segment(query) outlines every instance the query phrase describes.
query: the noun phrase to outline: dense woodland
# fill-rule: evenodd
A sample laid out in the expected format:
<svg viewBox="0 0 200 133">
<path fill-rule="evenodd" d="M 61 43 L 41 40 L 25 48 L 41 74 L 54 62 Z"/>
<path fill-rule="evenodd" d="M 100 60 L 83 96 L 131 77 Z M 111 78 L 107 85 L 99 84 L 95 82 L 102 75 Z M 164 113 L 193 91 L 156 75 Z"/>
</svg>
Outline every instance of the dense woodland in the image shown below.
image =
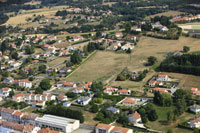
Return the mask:
<svg viewBox="0 0 200 133">
<path fill-rule="evenodd" d="M 185 54 L 187 55 L 177 56 L 172 56 L 165 59 L 160 65 L 160 69 L 161 71 L 172 72 L 182 73 L 189 74 L 198 75 L 199 77 L 200 73 L 200 55 Z"/>
</svg>

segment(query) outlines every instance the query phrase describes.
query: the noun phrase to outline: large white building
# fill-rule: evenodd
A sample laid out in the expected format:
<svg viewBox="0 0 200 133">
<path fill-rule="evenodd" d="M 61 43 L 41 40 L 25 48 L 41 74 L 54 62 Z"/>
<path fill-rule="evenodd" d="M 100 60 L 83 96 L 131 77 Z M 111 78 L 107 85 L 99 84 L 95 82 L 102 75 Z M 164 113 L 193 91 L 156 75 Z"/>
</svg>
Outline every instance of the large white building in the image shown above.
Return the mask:
<svg viewBox="0 0 200 133">
<path fill-rule="evenodd" d="M 59 130 L 64 132 L 66 133 L 70 133 L 75 130 L 79 128 L 80 123 L 79 120 L 72 119 L 61 117 L 50 115 L 45 115 L 42 117 L 37 118 L 35 122 L 36 122 L 36 126 L 41 127 L 47 127 L 53 129 Z"/>
</svg>

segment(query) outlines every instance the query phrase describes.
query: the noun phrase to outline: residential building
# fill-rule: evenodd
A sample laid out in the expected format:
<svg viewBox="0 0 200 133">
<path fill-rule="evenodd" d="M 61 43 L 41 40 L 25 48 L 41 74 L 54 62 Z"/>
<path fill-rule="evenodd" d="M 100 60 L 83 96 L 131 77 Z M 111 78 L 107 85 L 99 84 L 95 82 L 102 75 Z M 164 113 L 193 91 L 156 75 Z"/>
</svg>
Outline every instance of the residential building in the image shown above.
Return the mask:
<svg viewBox="0 0 200 133">
<path fill-rule="evenodd" d="M 104 124 L 98 124 L 96 127 L 95 132 L 98 133 L 133 133 L 133 130 L 131 129 L 120 127 L 110 125 Z"/>
<path fill-rule="evenodd" d="M 22 93 L 20 93 L 15 95 L 11 98 L 15 101 L 18 102 L 23 102 L 24 100 L 24 94 Z"/>
<path fill-rule="evenodd" d="M 116 34 L 115 32 L 115 37 L 118 38 L 122 38 L 123 37 L 123 33 L 121 32 L 117 32 Z"/>
<path fill-rule="evenodd" d="M 109 107 L 105 110 L 112 112 L 114 114 L 120 113 L 120 109 L 113 107 Z"/>
<path fill-rule="evenodd" d="M 123 89 L 119 90 L 116 92 L 120 95 L 130 95 L 131 94 L 131 90 Z"/>
<path fill-rule="evenodd" d="M 76 87 L 76 84 L 72 82 L 58 82 L 57 85 L 57 87 L 61 87 L 74 88 Z"/>
<path fill-rule="evenodd" d="M 104 91 L 103 92 L 109 95 L 111 95 L 119 89 L 115 88 L 114 88 L 110 86 L 106 86 Z"/>
<path fill-rule="evenodd" d="M 93 99 L 90 97 L 86 96 L 82 96 L 77 99 L 77 103 L 83 105 L 84 106 L 88 104 L 89 104 L 89 102 Z"/>
<path fill-rule="evenodd" d="M 169 79 L 168 75 L 158 75 L 157 80 L 158 81 L 168 81 Z"/>
<path fill-rule="evenodd" d="M 24 126 L 24 125 L 11 122 L 5 121 L 1 121 L 0 123 L 0 127 L 4 127 L 2 128 L 4 129 L 0 128 L 2 131 L 0 131 L 1 132 L 5 133 L 9 132 L 13 132 L 18 133 L 23 132 Z"/>
<path fill-rule="evenodd" d="M 8 77 L 4 79 L 3 82 L 3 83 L 8 84 L 13 84 L 14 83 L 14 79 L 12 77 Z"/>
<path fill-rule="evenodd" d="M 59 131 L 53 130 L 52 130 L 49 128 L 43 128 L 36 133 L 59 133 Z"/>
<path fill-rule="evenodd" d="M 135 99 L 129 98 L 125 98 L 121 103 L 121 104 L 126 105 L 128 105 L 135 106 L 137 102 Z"/>
<path fill-rule="evenodd" d="M 65 107 L 70 107 L 71 106 L 71 102 L 64 102 L 63 105 Z"/>
<path fill-rule="evenodd" d="M 13 122 L 13 118 L 12 114 L 16 111 L 13 109 L 5 108 L 1 108 L 0 111 L 1 111 L 1 115 L 2 119 L 6 121 Z"/>
<path fill-rule="evenodd" d="M 85 91 L 84 88 L 77 87 L 73 89 L 72 92 L 77 94 L 82 93 L 86 92 Z"/>
<path fill-rule="evenodd" d="M 134 114 L 130 114 L 128 118 L 130 123 L 134 124 L 142 122 L 140 114 L 137 112 L 132 113 Z"/>
<path fill-rule="evenodd" d="M 66 133 L 70 133 L 75 130 L 79 128 L 79 124 L 80 124 L 79 120 L 77 120 L 61 117 L 50 115 L 45 115 L 42 117 L 40 117 L 36 119 L 36 126 L 41 127 L 47 127 L 52 128 L 57 130 L 62 131 Z"/>
<path fill-rule="evenodd" d="M 9 95 L 12 90 L 11 88 L 6 87 L 1 89 L 0 90 L 0 97 L 1 97 L 5 98 L 9 96 Z"/>
<path fill-rule="evenodd" d="M 21 118 L 23 115 L 23 113 L 19 111 L 16 111 L 12 114 L 13 118 L 13 122 L 16 123 L 20 124 L 21 122 Z"/>
<path fill-rule="evenodd" d="M 36 126 L 35 121 L 37 117 L 38 119 L 39 115 L 32 113 L 30 114 L 24 114 L 21 118 L 21 123 L 25 125 L 31 125 Z"/>
<path fill-rule="evenodd" d="M 163 86 L 163 82 L 160 81 L 150 80 L 148 84 L 149 84 L 150 87 L 161 86 Z"/>
<path fill-rule="evenodd" d="M 67 101 L 67 99 L 68 101 L 67 96 L 60 94 L 59 94 L 57 98 L 58 98 L 58 101 Z"/>
<path fill-rule="evenodd" d="M 71 70 L 71 69 L 65 66 L 63 67 L 59 70 L 59 74 L 64 75 L 65 75 L 73 70 Z"/>
<path fill-rule="evenodd" d="M 190 111 L 194 113 L 199 113 L 200 111 L 200 106 L 196 104 L 195 104 L 191 106 L 190 107 Z"/>
<path fill-rule="evenodd" d="M 32 87 L 32 82 L 28 80 L 24 79 L 25 80 L 17 80 L 13 81 L 16 82 L 14 83 L 21 87 L 30 88 Z"/>
<path fill-rule="evenodd" d="M 189 121 L 188 123 L 191 128 L 200 128 L 200 117 L 196 117 L 198 118 L 195 118 Z"/>
<path fill-rule="evenodd" d="M 156 91 L 161 93 L 168 92 L 167 89 L 163 88 L 154 88 L 153 91 L 154 93 Z"/>
</svg>

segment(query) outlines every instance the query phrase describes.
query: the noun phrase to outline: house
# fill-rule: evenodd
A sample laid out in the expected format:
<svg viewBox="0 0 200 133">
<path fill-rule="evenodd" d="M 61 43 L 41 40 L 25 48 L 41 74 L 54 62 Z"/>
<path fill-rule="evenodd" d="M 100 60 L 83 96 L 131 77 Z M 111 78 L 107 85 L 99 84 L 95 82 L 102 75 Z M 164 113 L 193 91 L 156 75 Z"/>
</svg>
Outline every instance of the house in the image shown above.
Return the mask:
<svg viewBox="0 0 200 133">
<path fill-rule="evenodd" d="M 18 102 L 23 102 L 24 100 L 24 94 L 22 93 L 20 93 L 15 95 L 11 98 L 15 101 Z"/>
<path fill-rule="evenodd" d="M 84 90 L 84 88 L 77 87 L 73 89 L 72 92 L 77 94 L 86 92 Z"/>
<path fill-rule="evenodd" d="M 64 81 L 66 82 L 59 82 L 57 83 L 57 87 L 62 87 L 75 88 L 76 86 L 76 84 L 72 82 L 68 82 Z"/>
<path fill-rule="evenodd" d="M 134 113 L 129 115 L 128 118 L 130 123 L 134 124 L 142 122 L 140 114 L 138 112 L 134 112 Z"/>
<path fill-rule="evenodd" d="M 131 129 L 119 127 L 115 126 L 117 127 L 114 127 L 111 131 L 111 133 L 133 133 L 133 130 Z"/>
<path fill-rule="evenodd" d="M 110 86 L 106 86 L 104 91 L 103 92 L 109 95 L 111 95 L 119 89 L 115 88 L 114 88 Z"/>
<path fill-rule="evenodd" d="M 89 82 L 86 82 L 83 86 L 84 90 L 85 89 L 91 88 L 92 82 L 88 81 Z"/>
<path fill-rule="evenodd" d="M 22 69 L 26 72 L 29 72 L 30 69 L 32 69 L 32 67 L 25 67 Z"/>
<path fill-rule="evenodd" d="M 192 93 L 193 92 L 198 91 L 198 88 L 191 88 Z"/>
<path fill-rule="evenodd" d="M 35 126 L 36 124 L 35 125 L 35 121 L 39 116 L 39 115 L 32 113 L 30 114 L 24 114 L 21 118 L 21 123 L 25 125 L 31 125 Z"/>
<path fill-rule="evenodd" d="M 115 35 L 116 38 L 122 38 L 123 37 L 123 33 L 121 32 L 116 32 Z"/>
<path fill-rule="evenodd" d="M 168 92 L 167 89 L 163 88 L 154 88 L 153 91 L 154 93 L 156 91 L 161 93 Z"/>
<path fill-rule="evenodd" d="M 12 114 L 13 118 L 13 122 L 16 123 L 20 124 L 21 122 L 21 118 L 23 115 L 23 113 L 19 111 L 16 111 Z"/>
<path fill-rule="evenodd" d="M 64 102 L 63 105 L 65 107 L 70 107 L 71 106 L 71 102 Z"/>
<path fill-rule="evenodd" d="M 80 41 L 84 39 L 82 36 L 78 35 L 75 35 L 71 37 L 73 38 L 68 41 L 73 42 Z"/>
<path fill-rule="evenodd" d="M 93 99 L 90 97 L 86 96 L 82 96 L 77 99 L 77 103 L 83 105 L 84 106 L 88 104 L 89 104 L 89 102 Z"/>
<path fill-rule="evenodd" d="M 13 89 L 9 88 L 5 87 L 6 88 L 2 88 L 0 91 L 0 96 L 4 98 L 8 97 L 10 93 L 12 90 Z"/>
<path fill-rule="evenodd" d="M 168 81 L 169 79 L 168 75 L 158 75 L 156 80 L 159 81 Z"/>
<path fill-rule="evenodd" d="M 129 49 L 132 50 L 134 47 L 132 44 L 128 43 L 124 45 L 120 48 L 125 51 Z"/>
<path fill-rule="evenodd" d="M 13 109 L 5 108 L 1 108 L 1 115 L 2 119 L 10 122 L 13 122 L 13 117 L 12 114 L 16 111 Z"/>
<path fill-rule="evenodd" d="M 150 80 L 148 84 L 149 84 L 150 87 L 161 86 L 163 86 L 163 82 L 160 81 Z"/>
<path fill-rule="evenodd" d="M 30 125 L 25 125 L 23 131 L 23 133 L 38 133 L 38 132 L 40 129 L 41 128 Z"/>
<path fill-rule="evenodd" d="M 125 98 L 121 103 L 125 105 L 133 105 L 134 106 L 137 102 L 137 101 L 131 98 Z"/>
<path fill-rule="evenodd" d="M 113 107 L 109 107 L 105 110 L 112 112 L 114 114 L 120 113 L 120 109 Z"/>
<path fill-rule="evenodd" d="M 198 118 L 194 118 L 194 119 L 189 121 L 188 123 L 191 128 L 200 128 L 200 117 L 196 117 Z"/>
<path fill-rule="evenodd" d="M 13 84 L 14 83 L 14 79 L 12 77 L 8 77 L 4 79 L 3 82 L 5 84 Z"/>
<path fill-rule="evenodd" d="M 169 30 L 166 26 L 162 26 L 164 27 L 160 28 L 161 31 L 166 32 Z"/>
<path fill-rule="evenodd" d="M 104 124 L 98 124 L 95 129 L 95 132 L 98 133 L 133 133 L 133 130 L 131 129 L 120 127 L 110 125 Z"/>
<path fill-rule="evenodd" d="M 59 70 L 55 67 L 52 67 L 47 70 L 48 73 L 57 72 Z"/>
<path fill-rule="evenodd" d="M 199 113 L 200 111 L 200 106 L 196 104 L 195 104 L 191 106 L 190 107 L 190 111 L 194 113 Z"/>
<path fill-rule="evenodd" d="M 15 133 L 19 132 L 23 132 L 24 126 L 24 125 L 11 122 L 6 121 L 2 121 L 1 123 L 0 121 L 0 126 L 4 128 L 3 131 L 4 133 L 11 132 L 17 132 Z"/>
<path fill-rule="evenodd" d="M 59 52 L 59 56 L 63 56 L 68 55 L 70 54 L 68 50 L 60 50 Z"/>
<path fill-rule="evenodd" d="M 14 83 L 21 87 L 30 88 L 32 87 L 32 82 L 28 80 L 24 79 L 22 80 L 15 80 Z"/>
<path fill-rule="evenodd" d="M 63 67 L 59 70 L 59 74 L 64 75 L 65 75 L 70 72 L 73 71 L 68 67 L 65 66 Z"/>
<path fill-rule="evenodd" d="M 44 109 L 45 103 L 46 105 L 46 101 L 36 101 L 38 102 L 34 102 L 30 103 L 33 108 L 38 109 Z"/>
<path fill-rule="evenodd" d="M 67 96 L 60 94 L 59 94 L 57 98 L 59 102 L 60 101 L 67 101 L 67 99 L 68 101 Z"/>
<path fill-rule="evenodd" d="M 98 133 L 110 133 L 112 129 L 114 126 L 105 124 L 98 124 L 96 127 L 95 132 Z"/>
<path fill-rule="evenodd" d="M 119 90 L 116 92 L 120 95 L 130 95 L 131 94 L 131 90 L 123 89 Z"/>
</svg>

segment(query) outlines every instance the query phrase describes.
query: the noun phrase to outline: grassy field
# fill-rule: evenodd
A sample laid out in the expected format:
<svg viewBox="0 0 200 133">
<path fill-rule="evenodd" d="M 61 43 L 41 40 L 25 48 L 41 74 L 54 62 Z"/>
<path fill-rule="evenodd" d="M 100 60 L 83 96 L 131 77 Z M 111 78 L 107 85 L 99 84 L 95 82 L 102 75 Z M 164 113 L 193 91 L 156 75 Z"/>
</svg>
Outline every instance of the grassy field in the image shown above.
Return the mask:
<svg viewBox="0 0 200 133">
<path fill-rule="evenodd" d="M 50 18 L 54 17 L 55 13 L 59 10 L 64 9 L 62 8 L 66 8 L 69 6 L 54 6 L 56 7 L 49 8 L 45 7 L 40 9 L 29 10 L 25 11 L 26 10 L 21 11 L 21 13 L 14 17 L 9 18 L 9 20 L 5 23 L 8 24 L 9 24 L 13 26 L 19 25 L 23 25 L 27 24 L 27 23 L 26 19 L 30 17 L 31 19 L 35 13 L 35 15 L 43 15 L 48 18 Z M 34 26 L 34 23 L 30 23 L 33 24 Z M 28 24 L 30 24 L 29 22 Z"/>
<path fill-rule="evenodd" d="M 192 130 L 182 129 L 181 129 L 177 127 L 178 123 L 180 123 L 190 119 L 196 116 L 194 115 L 196 114 L 188 113 L 187 112 L 178 117 L 176 122 L 168 123 L 167 122 L 167 112 L 174 109 L 172 108 L 174 107 L 160 107 L 155 105 L 155 108 L 159 117 L 158 120 L 157 120 L 153 122 L 148 122 L 147 125 L 149 127 L 156 130 L 163 131 L 167 131 L 171 128 L 176 133 L 188 133 L 192 132 Z"/>
<path fill-rule="evenodd" d="M 55 60 L 48 62 L 47 63 L 48 66 L 51 67 L 57 64 L 64 62 L 66 60 L 67 60 L 68 57 L 58 57 L 60 58 L 56 58 Z"/>
<path fill-rule="evenodd" d="M 128 54 L 116 54 L 113 52 L 98 51 L 94 56 L 89 59 L 86 63 L 79 67 L 79 69 L 68 78 L 66 79 L 69 81 L 92 81 L 97 79 L 98 80 L 102 80 L 104 81 L 114 76 L 114 77 L 126 66 L 128 62 L 129 56 Z"/>
<path fill-rule="evenodd" d="M 152 18 L 156 16 L 168 16 L 168 17 L 172 16 L 176 16 L 181 14 L 185 14 L 183 12 L 175 11 L 168 11 L 166 12 L 160 13 L 153 15 L 145 17 L 148 18 Z"/>
</svg>

